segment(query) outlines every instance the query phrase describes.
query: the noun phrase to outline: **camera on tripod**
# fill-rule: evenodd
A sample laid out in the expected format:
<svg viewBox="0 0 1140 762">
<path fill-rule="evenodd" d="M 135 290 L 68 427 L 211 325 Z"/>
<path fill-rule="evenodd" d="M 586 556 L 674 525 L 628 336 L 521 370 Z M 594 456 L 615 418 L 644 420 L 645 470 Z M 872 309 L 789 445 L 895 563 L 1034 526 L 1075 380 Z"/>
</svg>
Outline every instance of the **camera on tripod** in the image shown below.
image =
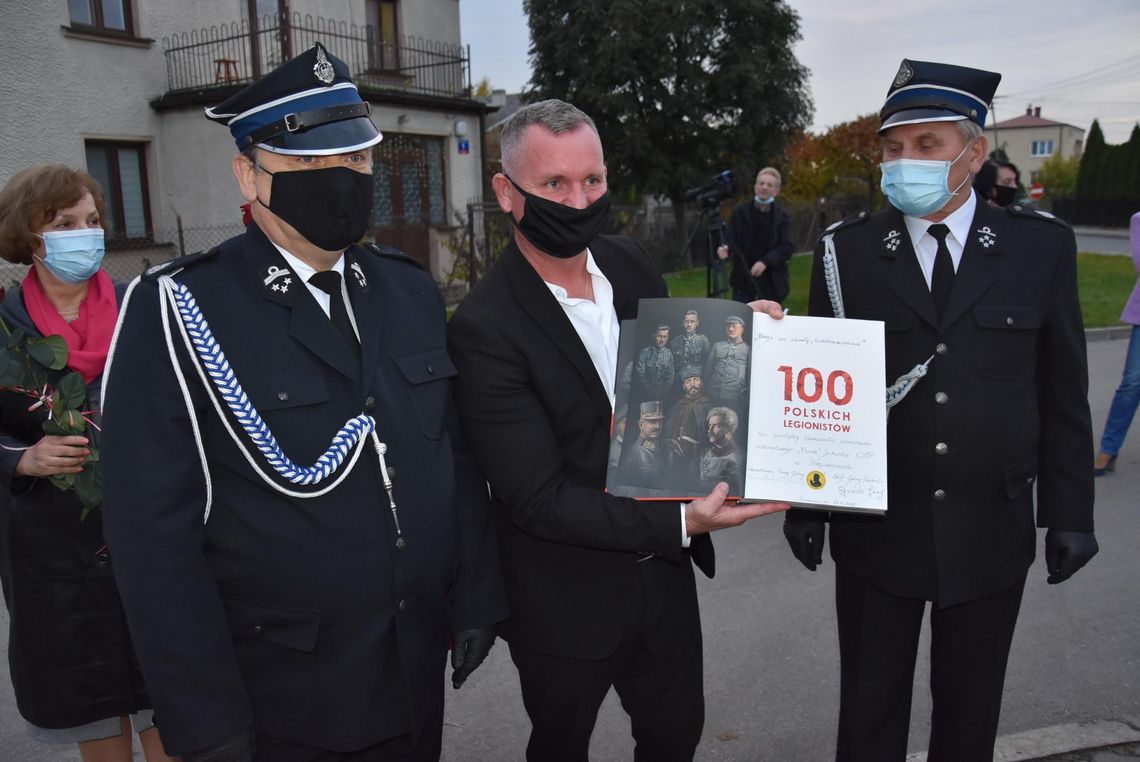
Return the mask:
<svg viewBox="0 0 1140 762">
<path fill-rule="evenodd" d="M 685 201 L 696 201 L 702 208 L 702 215 L 706 229 L 707 245 L 706 269 L 707 273 L 707 293 L 710 298 L 718 298 L 729 293 L 729 287 L 725 262 L 718 257 L 717 251 L 724 242 L 724 223 L 720 215 L 720 206 L 723 201 L 734 197 L 735 191 L 734 176 L 732 170 L 723 170 L 700 185 L 687 190 L 684 195 Z M 694 228 L 687 239 L 690 243 L 698 228 Z"/>
<path fill-rule="evenodd" d="M 726 199 L 732 198 L 735 194 L 734 176 L 732 170 L 724 170 L 706 181 L 701 185 L 687 190 L 684 195 L 686 200 L 694 200 L 708 211 L 719 207 L 720 203 Z"/>
</svg>

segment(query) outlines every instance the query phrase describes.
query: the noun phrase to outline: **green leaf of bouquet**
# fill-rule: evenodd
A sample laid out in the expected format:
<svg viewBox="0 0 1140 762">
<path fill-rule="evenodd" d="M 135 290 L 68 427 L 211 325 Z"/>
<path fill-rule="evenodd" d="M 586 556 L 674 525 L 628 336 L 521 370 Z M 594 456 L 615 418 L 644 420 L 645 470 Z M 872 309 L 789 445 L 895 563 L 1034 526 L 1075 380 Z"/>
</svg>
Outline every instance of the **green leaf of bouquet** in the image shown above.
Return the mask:
<svg viewBox="0 0 1140 762">
<path fill-rule="evenodd" d="M 100 473 L 97 463 L 88 463 L 80 474 L 75 475 L 74 486 L 75 493 L 84 507 L 81 518 L 86 518 L 87 514 L 102 502 L 102 494 Z"/>
<path fill-rule="evenodd" d="M 50 482 L 61 491 L 67 491 L 73 488 L 77 474 L 71 473 L 65 474 L 57 474 L 50 477 Z"/>
<path fill-rule="evenodd" d="M 61 405 L 63 408 L 79 410 L 83 407 L 87 394 L 87 386 L 81 374 L 73 371 L 62 377 L 56 385 L 57 405 Z"/>
<path fill-rule="evenodd" d="M 46 367 L 56 371 L 65 367 L 68 354 L 68 348 L 65 340 L 58 334 L 45 337 L 35 338 L 28 338 L 27 343 L 28 353 L 37 361 Z"/>
<path fill-rule="evenodd" d="M 25 368 L 24 364 L 18 356 L 14 356 L 13 352 L 6 350 L 0 352 L 0 385 L 12 387 L 21 387 L 25 385 Z"/>
<path fill-rule="evenodd" d="M 66 435 L 77 435 L 81 434 L 86 430 L 87 422 L 77 409 L 62 409 L 57 404 L 53 413 L 52 419 L 65 431 Z"/>
<path fill-rule="evenodd" d="M 26 335 L 22 329 L 16 328 L 7 336 L 7 348 L 16 348 L 22 345 Z"/>
</svg>

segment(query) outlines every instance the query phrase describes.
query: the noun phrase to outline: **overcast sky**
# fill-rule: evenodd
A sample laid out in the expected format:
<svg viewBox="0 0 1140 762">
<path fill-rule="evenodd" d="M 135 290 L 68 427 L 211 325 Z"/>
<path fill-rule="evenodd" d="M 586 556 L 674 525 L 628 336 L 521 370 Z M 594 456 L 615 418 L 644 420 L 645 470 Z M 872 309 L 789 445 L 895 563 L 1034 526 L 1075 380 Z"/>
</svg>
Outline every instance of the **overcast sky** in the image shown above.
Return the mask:
<svg viewBox="0 0 1140 762">
<path fill-rule="evenodd" d="M 1140 0 L 1033 0 L 1029 2 L 982 0 L 788 0 L 800 16 L 803 39 L 795 45 L 795 55 L 811 72 L 809 81 L 815 112 L 811 128 L 814 132 L 877 110 L 902 58 L 956 63 L 1003 73 L 993 111 L 999 121 L 1023 114 L 1028 105 L 1041 106 L 1041 116 L 1087 129 L 1097 117 L 1109 143 L 1125 142 L 1133 125 L 1140 120 Z M 471 47 L 473 82 L 488 76 L 493 87 L 515 93 L 529 81 L 529 32 L 520 0 L 460 0 L 462 40 Z"/>
</svg>

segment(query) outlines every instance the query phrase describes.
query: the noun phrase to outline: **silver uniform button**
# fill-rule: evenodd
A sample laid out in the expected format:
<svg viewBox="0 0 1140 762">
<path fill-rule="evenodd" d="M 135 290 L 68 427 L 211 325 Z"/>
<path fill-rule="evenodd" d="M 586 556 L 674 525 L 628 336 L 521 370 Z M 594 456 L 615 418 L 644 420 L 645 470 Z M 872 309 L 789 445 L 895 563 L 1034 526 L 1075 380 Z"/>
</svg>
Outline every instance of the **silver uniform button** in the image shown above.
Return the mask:
<svg viewBox="0 0 1140 762">
<path fill-rule="evenodd" d="M 947 403 L 949 398 L 947 394 L 943 392 L 937 392 L 934 398 L 936 403 L 942 405 Z"/>
<path fill-rule="evenodd" d="M 1014 324 L 1014 319 L 1011 317 L 1007 316 L 1006 321 L 1005 321 L 1007 326 L 1013 326 Z"/>
<path fill-rule="evenodd" d="M 946 355 L 948 352 L 948 346 L 944 343 L 939 342 L 936 346 L 934 351 L 939 355 Z"/>
<path fill-rule="evenodd" d="M 941 502 L 945 500 L 946 496 L 946 490 L 938 489 L 934 491 L 933 496 L 934 500 Z"/>
<path fill-rule="evenodd" d="M 941 455 L 946 455 L 949 449 L 947 443 L 940 442 L 935 445 L 935 450 L 936 454 Z"/>
</svg>

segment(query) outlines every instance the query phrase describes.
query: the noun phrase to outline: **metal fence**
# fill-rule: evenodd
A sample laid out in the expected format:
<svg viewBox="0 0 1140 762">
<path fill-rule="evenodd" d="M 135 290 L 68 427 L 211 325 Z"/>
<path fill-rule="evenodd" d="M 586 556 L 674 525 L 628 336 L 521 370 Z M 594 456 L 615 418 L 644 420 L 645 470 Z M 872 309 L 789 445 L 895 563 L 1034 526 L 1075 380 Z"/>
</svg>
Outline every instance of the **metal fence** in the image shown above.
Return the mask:
<svg viewBox="0 0 1140 762">
<path fill-rule="evenodd" d="M 733 204 L 725 202 L 718 217 L 710 222 L 705 213 L 695 206 L 685 208 L 679 222 L 671 205 L 615 206 L 603 233 L 628 235 L 643 241 L 661 273 L 705 267 L 708 259 L 710 227 L 715 227 L 717 218 L 726 222 Z M 457 281 L 472 286 L 487 272 L 510 239 L 511 223 L 494 200 L 471 199 L 467 205 L 465 218 L 461 220 L 461 240 L 456 242 L 457 256 L 455 267 L 443 286 L 448 287 Z M 791 235 L 795 251 L 811 250 L 821 233 L 829 224 L 862 209 L 860 199 L 832 199 L 820 204 L 784 204 L 791 221 Z"/>
<path fill-rule="evenodd" d="M 319 41 L 332 53 L 346 62 L 358 87 L 367 90 L 390 90 L 442 97 L 467 97 L 471 92 L 469 48 L 410 36 L 399 36 L 394 40 L 384 40 L 373 25 L 360 25 L 295 13 L 290 16 L 275 13 L 258 19 L 237 21 L 163 37 L 169 92 L 193 91 L 213 87 L 248 84 Z"/>
</svg>

